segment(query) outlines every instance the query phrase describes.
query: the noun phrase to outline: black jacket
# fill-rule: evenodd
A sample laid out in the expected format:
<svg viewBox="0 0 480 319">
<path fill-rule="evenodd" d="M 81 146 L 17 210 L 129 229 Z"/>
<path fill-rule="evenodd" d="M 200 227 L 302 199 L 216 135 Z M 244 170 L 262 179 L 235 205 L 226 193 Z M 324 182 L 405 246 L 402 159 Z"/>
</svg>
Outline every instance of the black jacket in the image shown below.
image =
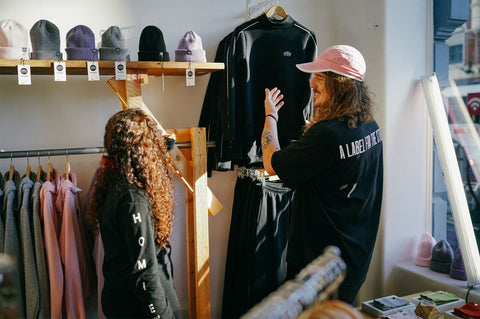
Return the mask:
<svg viewBox="0 0 480 319">
<path fill-rule="evenodd" d="M 107 195 L 103 212 L 99 217 L 101 234 L 105 253 L 103 265 L 103 272 L 105 280 L 102 295 L 102 305 L 103 311 L 108 318 L 173 318 L 178 317 L 178 300 L 173 286 L 172 267 L 170 257 L 170 247 L 160 248 L 156 242 L 149 200 L 146 193 L 141 189 L 131 186 L 121 190 L 114 189 Z"/>
</svg>

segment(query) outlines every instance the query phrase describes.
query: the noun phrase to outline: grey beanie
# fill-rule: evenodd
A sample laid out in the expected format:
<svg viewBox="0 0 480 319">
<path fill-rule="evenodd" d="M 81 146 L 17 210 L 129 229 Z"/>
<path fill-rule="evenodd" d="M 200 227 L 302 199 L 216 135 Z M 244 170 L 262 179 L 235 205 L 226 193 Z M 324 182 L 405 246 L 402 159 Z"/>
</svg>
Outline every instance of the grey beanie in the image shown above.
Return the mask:
<svg viewBox="0 0 480 319">
<path fill-rule="evenodd" d="M 126 42 L 124 38 L 120 28 L 117 26 L 110 26 L 106 31 L 102 33 L 102 39 L 100 49 L 99 47 L 100 60 L 121 61 L 130 61 L 129 51 L 127 47 Z"/>
<path fill-rule="evenodd" d="M 60 51 L 60 35 L 58 27 L 50 21 L 42 19 L 38 21 L 34 24 L 30 30 L 30 35 L 32 47 L 31 55 L 31 59 L 42 60 L 62 60 L 63 55 Z"/>
<path fill-rule="evenodd" d="M 204 49 L 203 51 L 202 41 L 200 36 L 193 31 L 189 31 L 180 39 L 177 50 L 175 52 L 175 61 L 188 62 L 206 62 L 206 54 Z"/>
<path fill-rule="evenodd" d="M 432 249 L 432 256 L 430 262 L 430 269 L 433 271 L 448 274 L 450 273 L 450 269 L 453 259 L 453 250 L 448 242 L 444 240 L 440 240 Z"/>
</svg>

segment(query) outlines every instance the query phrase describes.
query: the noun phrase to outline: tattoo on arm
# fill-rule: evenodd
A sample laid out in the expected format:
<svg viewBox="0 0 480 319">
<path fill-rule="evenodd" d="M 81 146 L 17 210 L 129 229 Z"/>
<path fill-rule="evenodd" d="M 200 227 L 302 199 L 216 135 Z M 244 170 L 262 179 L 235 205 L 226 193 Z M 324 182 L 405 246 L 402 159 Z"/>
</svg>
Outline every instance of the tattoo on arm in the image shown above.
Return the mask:
<svg viewBox="0 0 480 319">
<path fill-rule="evenodd" d="M 262 149 L 263 151 L 267 149 L 270 144 L 271 146 L 272 140 L 273 140 L 272 135 L 270 131 L 264 131 L 262 135 Z"/>
</svg>

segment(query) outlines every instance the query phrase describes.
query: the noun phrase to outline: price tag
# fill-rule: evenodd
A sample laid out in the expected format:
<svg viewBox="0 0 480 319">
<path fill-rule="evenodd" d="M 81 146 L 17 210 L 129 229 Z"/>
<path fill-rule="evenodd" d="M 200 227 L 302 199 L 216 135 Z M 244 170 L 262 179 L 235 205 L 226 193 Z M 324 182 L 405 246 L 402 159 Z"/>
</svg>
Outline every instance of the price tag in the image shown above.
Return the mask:
<svg viewBox="0 0 480 319">
<path fill-rule="evenodd" d="M 115 61 L 115 76 L 116 80 L 126 80 L 126 62 L 124 61 Z"/>
<path fill-rule="evenodd" d="M 186 71 L 186 86 L 194 86 L 195 84 L 195 69 L 193 68 L 187 68 Z"/>
<path fill-rule="evenodd" d="M 18 77 L 18 84 L 21 85 L 31 85 L 31 78 L 30 65 L 25 65 L 21 64 L 23 65 L 17 65 Z"/>
<path fill-rule="evenodd" d="M 87 67 L 88 81 L 99 81 L 100 79 L 98 63 L 97 61 L 88 61 L 87 63 Z"/>
<path fill-rule="evenodd" d="M 57 81 L 66 81 L 66 65 L 64 61 L 56 61 L 58 62 L 54 62 L 54 80 Z"/>
</svg>

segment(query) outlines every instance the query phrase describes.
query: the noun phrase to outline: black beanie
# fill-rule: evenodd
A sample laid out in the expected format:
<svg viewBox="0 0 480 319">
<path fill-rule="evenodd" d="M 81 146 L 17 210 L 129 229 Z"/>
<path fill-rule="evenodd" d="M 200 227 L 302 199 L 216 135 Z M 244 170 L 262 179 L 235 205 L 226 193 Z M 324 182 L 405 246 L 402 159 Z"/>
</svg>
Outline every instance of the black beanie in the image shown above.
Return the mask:
<svg viewBox="0 0 480 319">
<path fill-rule="evenodd" d="M 432 256 L 430 262 L 430 269 L 433 271 L 448 274 L 450 273 L 450 267 L 452 263 L 453 259 L 453 250 L 448 242 L 443 239 L 435 245 L 432 249 Z"/>
<path fill-rule="evenodd" d="M 140 37 L 139 44 L 138 61 L 170 61 L 168 52 L 167 52 L 165 43 L 163 35 L 161 31 L 158 27 L 150 25 L 145 27 L 142 31 Z"/>
</svg>

